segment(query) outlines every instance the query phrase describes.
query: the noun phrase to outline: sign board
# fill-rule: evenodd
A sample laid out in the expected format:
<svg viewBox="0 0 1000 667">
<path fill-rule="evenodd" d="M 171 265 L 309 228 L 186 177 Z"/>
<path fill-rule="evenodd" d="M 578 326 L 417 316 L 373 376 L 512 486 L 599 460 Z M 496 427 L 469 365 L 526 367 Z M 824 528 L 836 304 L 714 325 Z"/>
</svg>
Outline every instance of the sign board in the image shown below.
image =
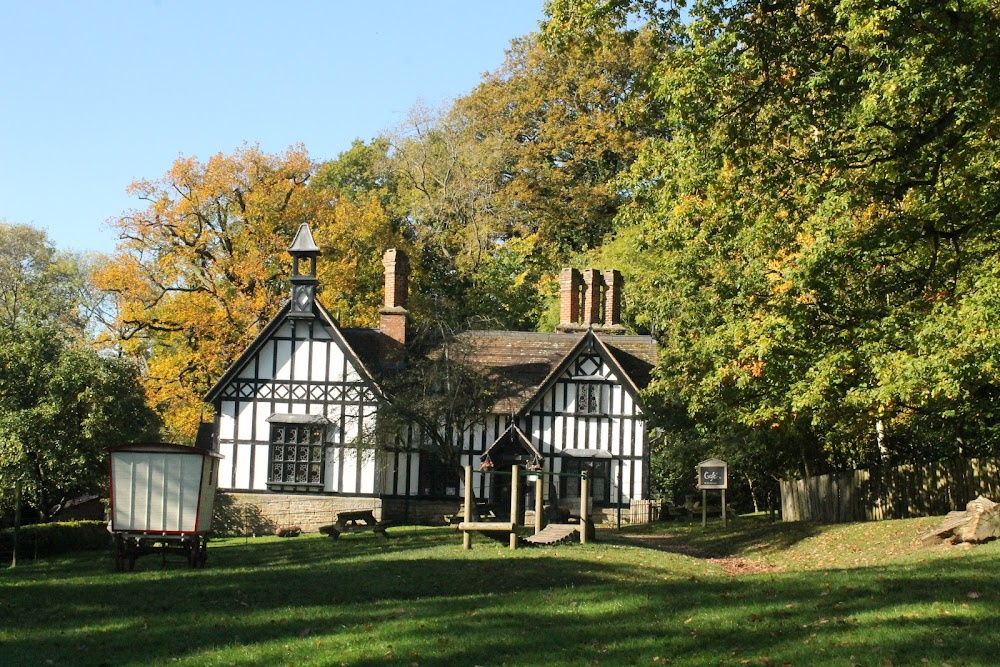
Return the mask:
<svg viewBox="0 0 1000 667">
<path fill-rule="evenodd" d="M 726 462 L 716 459 L 709 459 L 698 464 L 697 468 L 698 472 L 698 489 L 728 489 L 728 466 Z"/>
</svg>

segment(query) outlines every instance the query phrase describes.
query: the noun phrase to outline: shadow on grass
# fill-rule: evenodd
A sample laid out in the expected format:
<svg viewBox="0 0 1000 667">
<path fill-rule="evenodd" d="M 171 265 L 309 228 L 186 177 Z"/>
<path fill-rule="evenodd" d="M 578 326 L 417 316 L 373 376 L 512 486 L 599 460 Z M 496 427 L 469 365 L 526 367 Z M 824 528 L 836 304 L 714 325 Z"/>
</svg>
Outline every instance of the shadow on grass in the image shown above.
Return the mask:
<svg viewBox="0 0 1000 667">
<path fill-rule="evenodd" d="M 691 665 L 773 661 L 797 664 L 919 664 L 924 657 L 936 664 L 992 664 L 995 654 L 998 564 L 995 558 L 946 559 L 901 566 L 737 578 L 664 574 L 664 567 L 641 567 L 628 560 L 635 551 L 608 545 L 511 552 L 484 544 L 472 552 L 463 552 L 451 534 L 430 532 L 383 541 L 367 536 L 332 542 L 315 538 L 212 547 L 208 570 L 149 569 L 129 574 L 108 574 L 104 556 L 82 555 L 0 575 L 0 651 L 4 664 L 159 664 L 177 659 L 195 664 L 339 664 L 340 660 L 352 665 L 650 664 L 654 657 Z"/>
<path fill-rule="evenodd" d="M 669 522 L 655 523 L 624 530 L 620 533 L 609 532 L 600 537 L 608 541 L 655 549 L 700 558 L 719 558 L 746 555 L 750 553 L 761 555 L 787 550 L 802 541 L 815 536 L 826 530 L 829 526 L 803 522 L 771 522 L 763 518 L 752 517 L 738 519 L 724 528 L 719 520 L 703 528 L 700 524 Z"/>
</svg>

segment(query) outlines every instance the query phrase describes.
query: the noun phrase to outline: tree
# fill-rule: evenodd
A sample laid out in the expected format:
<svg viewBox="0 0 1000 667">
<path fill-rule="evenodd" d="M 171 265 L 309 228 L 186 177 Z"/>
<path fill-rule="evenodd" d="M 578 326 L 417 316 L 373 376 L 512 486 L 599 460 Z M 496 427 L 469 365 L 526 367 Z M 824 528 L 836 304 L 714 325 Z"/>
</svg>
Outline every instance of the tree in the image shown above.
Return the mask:
<svg viewBox="0 0 1000 667">
<path fill-rule="evenodd" d="M 574 254 L 601 245 L 624 198 L 614 181 L 632 163 L 660 108 L 649 95 L 649 73 L 662 55 L 663 42 L 652 29 L 619 29 L 609 20 L 597 20 L 591 26 L 591 39 L 563 41 L 547 38 L 555 30 L 514 40 L 502 68 L 488 75 L 472 93 L 456 101 L 455 110 L 470 118 L 479 136 L 495 135 L 504 139 L 509 154 L 503 166 L 502 185 L 495 198 L 513 215 L 524 236 L 535 235 L 536 250 L 552 265 L 543 267 L 551 271 Z"/>
<path fill-rule="evenodd" d="M 985 334 L 997 317 L 995 256 L 1000 249 L 1000 161 L 995 140 L 1000 116 L 1000 36 L 994 28 L 1000 13 L 994 3 L 976 1 L 952 5 L 917 0 L 891 3 L 863 2 L 769 3 L 695 2 L 690 21 L 656 71 L 654 95 L 666 108 L 660 137 L 649 141 L 622 186 L 632 200 L 620 213 L 613 251 L 622 257 L 638 322 L 656 331 L 664 345 L 660 380 L 651 390 L 712 429 L 745 427 L 782 455 L 777 463 L 809 472 L 820 466 L 858 466 L 889 456 L 919 458 L 993 450 L 997 443 L 998 351 Z M 646 3 L 610 3 L 618 8 Z"/>
<path fill-rule="evenodd" d="M 7 489 L 21 482 L 25 499 L 43 521 L 56 504 L 75 495 L 105 488 L 107 477 L 106 448 L 119 444 L 156 437 L 158 424 L 146 404 L 135 366 L 125 360 L 102 356 L 82 341 L 69 339 L 63 329 L 51 323 L 20 324 L 0 329 L 0 366 L 5 370 L 0 376 L 0 480 Z"/>
<path fill-rule="evenodd" d="M 131 210 L 116 221 L 121 241 L 112 260 L 98 274 L 99 285 L 114 295 L 117 317 L 111 338 L 125 353 L 145 363 L 144 383 L 150 399 L 174 438 L 191 440 L 203 415 L 202 395 L 248 345 L 286 299 L 289 262 L 285 251 L 301 223 L 308 222 L 319 245 L 332 260 L 321 264 L 324 303 L 345 322 L 371 323 L 380 300 L 381 284 L 375 285 L 374 275 L 380 275 L 376 259 L 361 265 L 361 258 L 379 257 L 371 249 L 389 247 L 396 237 L 378 199 L 349 200 L 328 189 L 308 187 L 314 166 L 303 148 L 295 147 L 280 155 L 269 155 L 246 145 L 229 156 L 215 155 L 205 163 L 181 157 L 161 181 L 137 180 L 128 190 L 148 205 L 144 210 Z"/>
<path fill-rule="evenodd" d="M 42 518 L 63 498 L 104 487 L 106 476 L 105 448 L 135 438 L 152 437 L 158 426 L 145 405 L 136 367 L 122 360 L 100 355 L 88 339 L 93 310 L 100 301 L 88 278 L 95 259 L 55 250 L 44 232 L 25 225 L 0 225 L 0 380 L 0 486 L 22 489 L 26 500 Z M 0 503 L 9 504 L 12 498 L 1 496 Z"/>
<path fill-rule="evenodd" d="M 99 298 L 89 283 L 90 269 L 96 259 L 55 249 L 44 232 L 31 226 L 0 222 L 0 327 L 9 328 L 23 322 L 54 321 L 67 330 L 83 332 L 99 304 Z"/>
<path fill-rule="evenodd" d="M 383 391 L 374 433 L 368 434 L 379 446 L 393 448 L 415 446 L 422 454 L 449 466 L 459 481 L 464 479 L 462 459 L 463 440 L 474 427 L 486 423 L 496 404 L 508 388 L 508 383 L 503 377 L 476 364 L 476 328 L 482 328 L 482 322 L 471 321 L 447 302 L 439 301 L 433 317 L 425 318 L 416 328 L 415 334 L 407 346 L 407 359 L 404 368 L 384 373 L 379 380 Z"/>
</svg>

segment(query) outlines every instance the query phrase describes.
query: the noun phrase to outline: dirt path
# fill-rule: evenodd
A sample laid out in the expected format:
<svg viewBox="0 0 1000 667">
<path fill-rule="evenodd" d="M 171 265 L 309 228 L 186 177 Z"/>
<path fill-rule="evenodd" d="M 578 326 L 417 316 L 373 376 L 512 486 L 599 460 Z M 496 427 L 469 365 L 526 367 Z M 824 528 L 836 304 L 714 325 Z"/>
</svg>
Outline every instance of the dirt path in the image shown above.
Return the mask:
<svg viewBox="0 0 1000 667">
<path fill-rule="evenodd" d="M 622 534 L 620 537 L 646 548 L 683 555 L 708 561 L 719 566 L 728 574 L 733 576 L 781 571 L 781 568 L 765 562 L 737 557 L 720 557 L 697 547 L 677 542 L 674 538 L 661 536 L 650 535 Z"/>
</svg>

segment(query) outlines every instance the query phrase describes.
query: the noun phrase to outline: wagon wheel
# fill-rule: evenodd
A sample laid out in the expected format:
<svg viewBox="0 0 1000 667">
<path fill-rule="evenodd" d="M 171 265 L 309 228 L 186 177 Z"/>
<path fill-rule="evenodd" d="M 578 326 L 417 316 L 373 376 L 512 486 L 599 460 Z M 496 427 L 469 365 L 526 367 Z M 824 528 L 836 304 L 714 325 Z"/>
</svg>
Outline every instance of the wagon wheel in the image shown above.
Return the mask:
<svg viewBox="0 0 1000 667">
<path fill-rule="evenodd" d="M 125 566 L 124 543 L 121 535 L 116 533 L 113 538 L 115 570 L 120 572 L 125 570 Z"/>
<path fill-rule="evenodd" d="M 201 542 L 200 547 L 198 551 L 198 567 L 204 568 L 207 560 L 207 551 L 208 537 L 201 537 Z"/>
</svg>

